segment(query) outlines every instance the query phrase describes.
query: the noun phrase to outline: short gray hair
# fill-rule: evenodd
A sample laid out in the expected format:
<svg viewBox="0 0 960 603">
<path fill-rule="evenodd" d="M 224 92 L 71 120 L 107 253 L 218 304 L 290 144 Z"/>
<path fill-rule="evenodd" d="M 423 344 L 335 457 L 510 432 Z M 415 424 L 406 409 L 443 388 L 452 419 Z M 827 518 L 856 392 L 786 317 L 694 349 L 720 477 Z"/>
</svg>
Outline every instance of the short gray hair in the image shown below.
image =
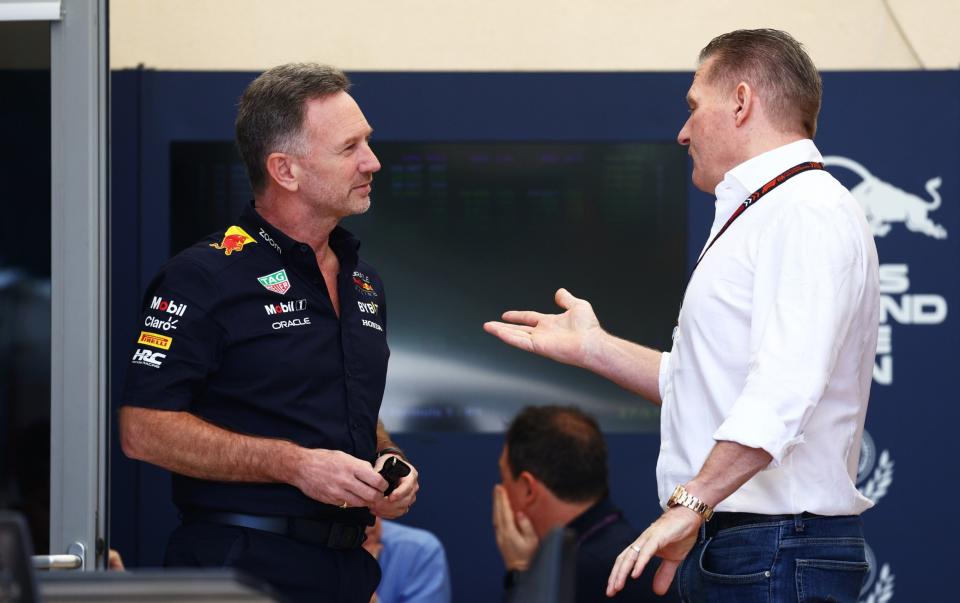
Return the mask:
<svg viewBox="0 0 960 603">
<path fill-rule="evenodd" d="M 296 153 L 304 148 L 303 126 L 306 101 L 349 90 L 351 83 L 342 71 L 330 66 L 313 63 L 291 63 L 272 68 L 258 76 L 245 90 L 240 100 L 235 127 L 237 148 L 245 164 L 251 185 L 255 193 L 262 192 L 267 183 L 266 158 L 272 152 Z"/>
<path fill-rule="evenodd" d="M 734 85 L 741 81 L 746 82 L 761 93 L 773 120 L 784 128 L 801 129 L 811 139 L 815 136 L 822 95 L 822 82 L 818 71 L 801 44 L 788 33 L 773 29 L 735 30 L 715 38 L 700 52 L 699 61 L 701 65 L 709 59 L 714 59 L 706 80 L 712 84 Z"/>
</svg>

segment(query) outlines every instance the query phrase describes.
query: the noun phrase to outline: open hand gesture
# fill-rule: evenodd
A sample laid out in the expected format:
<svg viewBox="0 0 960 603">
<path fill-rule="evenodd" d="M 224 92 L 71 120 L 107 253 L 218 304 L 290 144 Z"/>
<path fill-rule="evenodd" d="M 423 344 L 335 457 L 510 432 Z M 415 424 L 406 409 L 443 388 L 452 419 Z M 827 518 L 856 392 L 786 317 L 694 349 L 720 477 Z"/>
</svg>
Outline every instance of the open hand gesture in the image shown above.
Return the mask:
<svg viewBox="0 0 960 603">
<path fill-rule="evenodd" d="M 547 314 L 531 311 L 508 311 L 502 315 L 503 322 L 492 321 L 484 324 L 484 330 L 510 345 L 561 362 L 577 366 L 585 366 L 596 341 L 603 332 L 590 303 L 575 297 L 566 289 L 560 288 L 555 295 L 555 302 L 566 311 L 560 314 Z"/>
</svg>

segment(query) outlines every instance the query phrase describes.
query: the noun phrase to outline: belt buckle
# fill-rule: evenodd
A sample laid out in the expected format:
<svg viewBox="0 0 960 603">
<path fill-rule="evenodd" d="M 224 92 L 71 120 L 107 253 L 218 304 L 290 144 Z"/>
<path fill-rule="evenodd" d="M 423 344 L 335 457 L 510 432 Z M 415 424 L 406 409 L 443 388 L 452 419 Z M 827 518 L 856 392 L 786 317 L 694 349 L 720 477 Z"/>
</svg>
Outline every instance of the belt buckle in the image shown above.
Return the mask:
<svg viewBox="0 0 960 603">
<path fill-rule="evenodd" d="M 330 525 L 330 530 L 327 542 L 327 547 L 333 549 L 349 549 L 358 548 L 366 539 L 365 530 L 359 526 L 336 523 Z"/>
</svg>

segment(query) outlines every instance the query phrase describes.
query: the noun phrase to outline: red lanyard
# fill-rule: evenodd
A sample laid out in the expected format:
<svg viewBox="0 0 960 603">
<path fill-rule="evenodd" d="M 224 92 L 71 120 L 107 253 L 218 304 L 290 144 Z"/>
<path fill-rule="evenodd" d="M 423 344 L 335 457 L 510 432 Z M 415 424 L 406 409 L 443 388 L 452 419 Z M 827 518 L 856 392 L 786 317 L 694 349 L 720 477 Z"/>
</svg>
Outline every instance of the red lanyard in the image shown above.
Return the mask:
<svg viewBox="0 0 960 603">
<path fill-rule="evenodd" d="M 697 267 L 714 243 L 720 238 L 736 219 L 768 193 L 783 183 L 797 175 L 810 170 L 824 170 L 823 162 L 805 162 L 788 169 L 771 180 L 758 189 L 739 205 L 723 226 L 706 247 L 691 272 L 691 278 Z"/>
<path fill-rule="evenodd" d="M 681 303 L 681 310 L 686 293 L 695 271 L 706 254 L 713 245 L 724 233 L 736 219 L 765 195 L 794 176 L 810 170 L 824 170 L 823 162 L 804 162 L 786 170 L 759 188 L 741 203 L 719 231 L 709 243 L 700 256 L 689 276 Z M 676 338 L 678 327 L 674 327 L 673 339 Z"/>
</svg>

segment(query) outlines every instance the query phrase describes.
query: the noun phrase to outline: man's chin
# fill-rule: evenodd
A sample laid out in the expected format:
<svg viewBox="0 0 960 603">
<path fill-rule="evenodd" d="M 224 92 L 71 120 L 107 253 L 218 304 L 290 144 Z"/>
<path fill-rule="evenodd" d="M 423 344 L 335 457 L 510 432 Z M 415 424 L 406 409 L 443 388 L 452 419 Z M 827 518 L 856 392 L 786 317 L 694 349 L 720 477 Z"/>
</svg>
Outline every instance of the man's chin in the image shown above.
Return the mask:
<svg viewBox="0 0 960 603">
<path fill-rule="evenodd" d="M 352 214 L 354 215 L 358 215 L 366 213 L 369 209 L 371 205 L 371 199 L 369 193 L 361 198 L 356 200 L 351 204 Z"/>
<path fill-rule="evenodd" d="M 715 193 L 716 184 L 711 184 L 706 177 L 695 168 L 694 168 L 691 179 L 694 185 L 698 190 L 711 195 Z"/>
</svg>

